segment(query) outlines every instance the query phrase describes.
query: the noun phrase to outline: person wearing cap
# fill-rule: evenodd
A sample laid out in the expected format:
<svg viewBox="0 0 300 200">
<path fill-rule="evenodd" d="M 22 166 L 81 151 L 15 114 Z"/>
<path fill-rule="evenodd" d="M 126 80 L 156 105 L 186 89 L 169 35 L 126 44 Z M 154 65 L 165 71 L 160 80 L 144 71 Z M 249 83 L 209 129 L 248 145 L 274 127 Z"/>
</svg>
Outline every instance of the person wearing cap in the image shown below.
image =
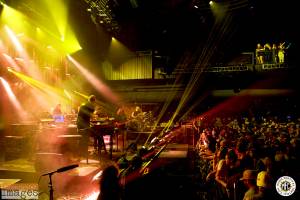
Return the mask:
<svg viewBox="0 0 300 200">
<path fill-rule="evenodd" d="M 266 171 L 262 171 L 258 173 L 256 181 L 256 184 L 258 188 L 258 193 L 255 195 L 255 199 L 260 200 L 266 200 L 271 199 L 273 200 L 278 199 L 278 195 L 276 198 L 276 190 L 275 192 L 273 187 L 272 189 L 272 179 L 270 174 Z"/>
<path fill-rule="evenodd" d="M 256 170 L 250 170 L 248 169 L 243 171 L 243 175 L 242 178 L 239 179 L 242 180 L 247 189 L 247 190 L 244 195 L 243 200 L 250 200 L 254 199 L 255 195 L 258 194 L 258 188 L 256 184 L 256 177 L 257 173 Z"/>
</svg>

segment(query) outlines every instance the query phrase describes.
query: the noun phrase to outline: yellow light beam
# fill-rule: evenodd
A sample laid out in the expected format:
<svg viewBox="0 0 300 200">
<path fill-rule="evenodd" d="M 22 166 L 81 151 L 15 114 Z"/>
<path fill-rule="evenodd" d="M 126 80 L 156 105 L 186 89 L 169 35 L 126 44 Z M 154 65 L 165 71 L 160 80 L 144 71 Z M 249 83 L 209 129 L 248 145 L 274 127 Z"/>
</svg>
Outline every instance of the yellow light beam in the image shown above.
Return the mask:
<svg viewBox="0 0 300 200">
<path fill-rule="evenodd" d="M 41 91 L 42 91 L 47 94 L 54 99 L 60 100 L 68 104 L 69 100 L 65 95 L 64 89 L 58 88 L 56 88 L 40 81 L 34 79 L 21 73 L 15 71 L 11 69 L 8 69 L 9 72 L 11 72 L 26 83 L 32 87 L 39 89 Z"/>
</svg>

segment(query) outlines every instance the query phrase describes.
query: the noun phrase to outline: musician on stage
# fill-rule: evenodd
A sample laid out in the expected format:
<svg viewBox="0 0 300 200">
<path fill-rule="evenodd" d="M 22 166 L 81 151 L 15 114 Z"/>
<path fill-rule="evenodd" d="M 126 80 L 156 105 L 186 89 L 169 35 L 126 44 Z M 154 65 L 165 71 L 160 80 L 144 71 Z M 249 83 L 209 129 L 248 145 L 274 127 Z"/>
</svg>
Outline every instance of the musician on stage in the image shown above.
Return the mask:
<svg viewBox="0 0 300 200">
<path fill-rule="evenodd" d="M 61 104 L 59 103 L 53 108 L 52 113 L 52 115 L 62 115 L 63 113 L 62 114 Z"/>
<path fill-rule="evenodd" d="M 141 108 L 142 107 L 136 106 L 134 111 L 131 114 L 131 119 L 129 125 L 129 129 L 136 131 L 142 131 L 143 127 L 144 127 L 145 119 L 145 113 L 147 112 L 143 112 Z"/>
<path fill-rule="evenodd" d="M 123 123 L 121 122 L 126 122 L 127 118 L 124 107 L 122 106 L 118 108 L 116 114 L 116 119 L 117 121 Z"/>
<path fill-rule="evenodd" d="M 116 114 L 116 126 L 118 133 L 122 138 L 123 144 L 122 142 L 123 148 L 122 146 L 123 150 L 122 148 L 123 152 L 125 148 L 126 135 L 127 136 L 126 130 L 127 116 L 125 112 L 125 110 L 123 106 L 122 106 L 118 108 Z M 117 139 L 118 141 L 118 138 Z"/>
<path fill-rule="evenodd" d="M 134 111 L 132 112 L 131 116 L 134 120 L 135 119 L 142 116 L 143 114 L 143 113 L 142 109 L 138 106 L 136 106 Z"/>
<path fill-rule="evenodd" d="M 80 156 L 87 158 L 88 156 L 88 148 L 89 136 L 91 135 L 92 131 L 90 127 L 90 121 L 93 114 L 95 110 L 96 102 L 96 97 L 95 95 L 91 95 L 88 97 L 88 101 L 81 104 L 78 111 L 77 120 L 76 122 L 77 126 L 78 133 L 82 135 L 82 139 L 80 141 L 80 152 L 79 150 Z"/>
</svg>

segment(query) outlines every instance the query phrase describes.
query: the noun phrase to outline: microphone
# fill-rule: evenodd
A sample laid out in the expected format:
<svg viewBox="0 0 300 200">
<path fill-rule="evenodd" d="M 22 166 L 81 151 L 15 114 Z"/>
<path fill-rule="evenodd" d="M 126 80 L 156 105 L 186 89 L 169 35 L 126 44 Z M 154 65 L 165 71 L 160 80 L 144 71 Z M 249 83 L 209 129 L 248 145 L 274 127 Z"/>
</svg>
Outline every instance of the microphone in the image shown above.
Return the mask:
<svg viewBox="0 0 300 200">
<path fill-rule="evenodd" d="M 70 170 L 79 166 L 78 164 L 75 164 L 67 166 L 57 169 L 56 171 L 54 171 L 40 175 L 42 176 L 51 175 L 55 173 L 60 173 L 65 171 Z"/>
<path fill-rule="evenodd" d="M 56 172 L 59 173 L 69 170 L 73 169 L 79 166 L 78 164 L 75 164 L 67 166 L 57 169 Z"/>
</svg>

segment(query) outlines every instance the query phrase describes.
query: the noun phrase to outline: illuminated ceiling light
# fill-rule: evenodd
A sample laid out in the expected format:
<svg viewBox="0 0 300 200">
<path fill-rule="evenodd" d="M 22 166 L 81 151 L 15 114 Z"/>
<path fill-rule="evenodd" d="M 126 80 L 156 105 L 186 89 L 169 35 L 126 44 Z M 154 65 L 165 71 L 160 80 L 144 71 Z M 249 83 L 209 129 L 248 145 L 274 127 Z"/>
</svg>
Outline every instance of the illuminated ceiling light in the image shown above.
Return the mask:
<svg viewBox="0 0 300 200">
<path fill-rule="evenodd" d="M 215 17 L 216 21 L 221 22 L 224 18 L 225 20 L 226 13 L 228 9 L 228 5 L 223 3 L 219 3 L 211 1 L 212 2 L 211 6 L 211 10 L 213 14 Z"/>
<path fill-rule="evenodd" d="M 209 5 L 213 5 L 215 3 L 213 1 L 209 1 Z"/>
</svg>

